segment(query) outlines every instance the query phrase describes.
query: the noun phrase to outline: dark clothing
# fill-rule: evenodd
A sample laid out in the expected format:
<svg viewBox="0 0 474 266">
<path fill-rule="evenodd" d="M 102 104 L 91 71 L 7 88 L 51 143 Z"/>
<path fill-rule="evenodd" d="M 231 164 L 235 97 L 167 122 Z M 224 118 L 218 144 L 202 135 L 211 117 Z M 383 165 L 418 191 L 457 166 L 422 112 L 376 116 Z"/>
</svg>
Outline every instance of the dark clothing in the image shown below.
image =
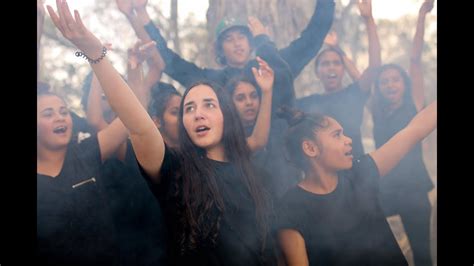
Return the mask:
<svg viewBox="0 0 474 266">
<path fill-rule="evenodd" d="M 262 149 L 255 152 L 252 156 L 252 162 L 263 172 L 259 175 L 263 178 L 264 187 L 269 191 L 272 198 L 276 203 L 281 198 L 289 188 L 293 187 L 300 181 L 301 175 L 301 171 L 287 161 L 286 155 L 284 138 L 288 125 L 286 121 L 272 116 L 271 126 L 267 145 Z M 250 136 L 254 128 L 255 127 L 250 127 L 245 129 L 247 136 Z"/>
<path fill-rule="evenodd" d="M 116 231 L 112 217 L 109 202 L 104 196 L 101 178 L 98 177 L 101 161 L 97 135 L 95 135 L 78 144 L 71 144 L 68 148 L 63 166 L 58 176 L 54 177 L 37 174 L 37 254 L 40 262 L 49 265 L 119 265 L 119 256 Z"/>
<path fill-rule="evenodd" d="M 273 94 L 273 110 L 282 104 L 293 105 L 295 97 L 293 86 L 293 80 L 318 52 L 322 45 L 325 37 L 331 26 L 333 18 L 335 5 L 334 0 L 321 0 L 317 3 L 315 11 L 306 28 L 298 39 L 294 40 L 287 48 L 277 51 L 266 35 L 258 35 L 254 39 L 256 54 L 266 61 L 273 69 L 275 73 L 275 78 Z M 210 80 L 218 83 L 224 86 L 231 78 L 243 73 L 253 80 L 253 75 L 250 68 L 257 65 L 255 59 L 249 61 L 245 67 L 240 69 L 227 66 L 222 69 L 215 69 L 201 68 L 192 63 L 185 60 L 168 48 L 165 40 L 152 22 L 144 26 L 151 38 L 157 43 L 157 47 L 166 64 L 164 72 L 187 88 L 198 80 Z M 289 67 L 289 73 L 286 73 L 286 67 Z"/>
<path fill-rule="evenodd" d="M 258 68 L 258 62 L 254 59 L 249 61 L 243 68 L 227 67 L 223 69 L 218 69 L 200 68 L 194 64 L 185 60 L 166 46 L 166 40 L 160 35 L 159 31 L 152 22 L 144 26 L 149 35 L 156 43 L 162 57 L 166 64 L 164 72 L 187 88 L 197 81 L 212 81 L 224 87 L 230 79 L 240 76 L 245 76 L 256 84 L 252 71 L 252 67 Z M 273 88 L 273 93 L 272 106 L 289 105 L 293 105 L 295 100 L 293 85 L 293 79 L 288 65 L 278 54 L 275 46 L 266 35 L 258 35 L 255 39 L 259 44 L 256 48 L 256 54 L 266 61 L 273 70 L 275 77 Z"/>
<path fill-rule="evenodd" d="M 112 211 L 112 215 L 117 232 L 120 254 L 121 265 L 140 266 L 165 265 L 166 259 L 166 234 L 164 220 L 160 207 L 147 185 L 140 174 L 134 153 L 130 141 L 127 141 L 127 151 L 124 163 L 116 158 L 111 158 L 105 161 L 101 168 L 101 177 L 103 181 L 106 194 Z"/>
<path fill-rule="evenodd" d="M 359 159 L 355 160 L 352 169 L 340 172 L 337 185 L 334 191 L 324 195 L 311 193 L 298 186 L 292 189 L 283 197 L 279 215 L 278 224 L 278 229 L 292 229 L 298 231 L 304 239 L 310 266 L 320 265 L 407 265 L 407 261 L 403 255 L 393 234 L 378 201 L 378 190 L 379 174 L 374 161 L 368 154 Z"/>
<path fill-rule="evenodd" d="M 74 112 L 70 112 L 73 123 L 71 142 L 78 143 L 79 143 L 83 140 L 93 135 L 97 134 L 97 132 L 94 128 L 90 126 L 85 118 L 79 116 L 75 113 Z"/>
<path fill-rule="evenodd" d="M 399 214 L 402 220 L 414 254 L 415 265 L 431 265 L 431 259 L 429 245 L 430 240 L 429 233 L 431 206 L 428 200 L 428 192 L 434 187 L 428 172 L 423 161 L 421 143 L 417 143 L 414 147 L 380 182 L 380 196 L 382 206 L 387 216 Z M 374 136 L 376 147 L 379 148 L 398 132 L 407 126 L 413 117 L 418 113 L 413 103 L 405 103 L 389 115 L 374 114 Z"/>
<path fill-rule="evenodd" d="M 142 173 L 148 182 L 165 211 L 165 217 L 170 235 L 170 262 L 175 265 L 265 265 L 265 257 L 261 252 L 261 242 L 257 226 L 254 201 L 247 188 L 239 177 L 235 164 L 211 160 L 205 157 L 201 159 L 214 169 L 217 177 L 216 182 L 224 201 L 224 209 L 215 245 L 206 240 L 196 244 L 197 248 L 192 251 L 188 251 L 182 256 L 179 251 L 182 246 L 179 242 L 178 232 L 182 231 L 180 224 L 183 220 L 182 214 L 183 200 L 182 179 L 179 174 L 181 170 L 181 158 L 175 151 L 166 148 L 164 160 L 160 172 L 161 181 L 159 185 L 155 184 L 140 167 Z"/>
<path fill-rule="evenodd" d="M 363 118 L 363 114 L 365 103 L 371 91 L 363 92 L 360 88 L 358 82 L 356 82 L 341 90 L 333 93 L 323 94 L 314 94 L 297 100 L 297 107 L 306 112 L 312 113 L 317 112 L 331 117 L 340 123 L 344 130 L 344 134 L 352 139 L 352 152 L 355 159 L 365 154 L 364 151 L 362 142 L 362 138 L 360 130 Z"/>
<path fill-rule="evenodd" d="M 138 168 L 130 143 L 127 152 L 127 165 L 116 159 L 109 159 L 102 165 L 97 135 L 95 134 L 79 143 L 71 143 L 68 148 L 63 166 L 58 177 L 53 177 L 37 174 L 37 234 L 38 256 L 40 260 L 48 265 L 108 265 L 135 266 L 162 265 L 165 258 L 165 244 L 164 225 L 159 206 L 144 181 L 139 175 Z"/>
</svg>

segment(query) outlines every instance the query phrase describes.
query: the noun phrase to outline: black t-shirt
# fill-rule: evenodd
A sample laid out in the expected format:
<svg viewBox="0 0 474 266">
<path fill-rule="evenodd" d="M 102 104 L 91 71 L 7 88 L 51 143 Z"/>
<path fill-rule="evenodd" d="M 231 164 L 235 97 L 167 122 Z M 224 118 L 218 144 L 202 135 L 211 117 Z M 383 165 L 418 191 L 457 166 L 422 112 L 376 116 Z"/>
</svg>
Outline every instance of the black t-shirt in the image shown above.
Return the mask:
<svg viewBox="0 0 474 266">
<path fill-rule="evenodd" d="M 166 255 L 166 232 L 162 213 L 160 207 L 143 178 L 141 177 L 131 143 L 127 139 L 127 150 L 124 162 L 118 159 L 113 157 L 105 161 L 101 168 L 100 173 L 103 184 L 112 213 L 117 235 L 120 251 L 120 258 L 122 266 L 128 265 L 132 266 L 165 265 Z"/>
<path fill-rule="evenodd" d="M 401 160 L 388 174 L 381 179 L 380 186 L 381 197 L 384 203 L 392 202 L 395 204 L 402 202 L 410 201 L 410 196 L 415 194 L 426 193 L 434 187 L 423 160 L 422 149 L 422 145 L 420 141 Z M 403 105 L 388 116 L 380 116 L 374 115 L 374 126 L 373 130 L 376 147 L 379 148 L 397 133 L 408 125 L 411 120 L 417 113 L 416 108 L 413 103 L 404 103 Z"/>
<path fill-rule="evenodd" d="M 336 92 L 327 94 L 315 94 L 297 100 L 296 106 L 304 111 L 312 113 L 317 112 L 332 117 L 340 123 L 344 130 L 344 134 L 352 139 L 353 154 L 356 159 L 364 154 L 364 151 L 362 142 L 362 138 L 360 130 L 363 118 L 363 114 L 365 103 L 370 93 L 361 90 L 357 82 L 355 82 L 346 88 Z"/>
<path fill-rule="evenodd" d="M 373 160 L 368 154 L 355 161 L 352 169 L 340 172 L 337 186 L 333 192 L 323 195 L 315 194 L 307 191 L 298 186 L 290 190 L 283 198 L 278 217 L 278 229 L 292 229 L 298 231 L 304 239 L 310 266 L 311 265 L 408 265 L 392 233 L 378 202 L 378 170 Z"/>
<path fill-rule="evenodd" d="M 71 143 L 68 148 L 63 166 L 58 176 L 53 177 L 37 174 L 37 254 L 40 262 L 50 265 L 118 265 L 118 251 L 116 233 L 109 204 L 103 192 L 102 181 L 98 176 L 101 163 L 100 153 L 97 134 L 77 144 Z"/>
<path fill-rule="evenodd" d="M 148 181 L 153 191 L 160 202 L 164 211 L 170 236 L 171 262 L 175 265 L 224 265 L 228 266 L 239 265 L 263 265 L 262 258 L 260 251 L 261 243 L 258 234 L 254 202 L 248 190 L 239 176 L 235 164 L 216 161 L 206 158 L 201 159 L 206 160 L 215 171 L 217 178 L 217 185 L 224 201 L 225 210 L 221 221 L 216 244 L 204 243 L 198 243 L 198 249 L 191 253 L 187 253 L 183 256 L 179 255 L 179 242 L 177 238 L 177 231 L 179 231 L 179 223 L 183 218 L 178 213 L 178 208 L 182 208 L 183 197 L 182 192 L 182 183 L 179 175 L 181 162 L 178 154 L 172 150 L 166 148 L 164 160 L 160 171 L 161 181 L 159 185 L 152 182 L 140 166 L 142 174 Z"/>
</svg>

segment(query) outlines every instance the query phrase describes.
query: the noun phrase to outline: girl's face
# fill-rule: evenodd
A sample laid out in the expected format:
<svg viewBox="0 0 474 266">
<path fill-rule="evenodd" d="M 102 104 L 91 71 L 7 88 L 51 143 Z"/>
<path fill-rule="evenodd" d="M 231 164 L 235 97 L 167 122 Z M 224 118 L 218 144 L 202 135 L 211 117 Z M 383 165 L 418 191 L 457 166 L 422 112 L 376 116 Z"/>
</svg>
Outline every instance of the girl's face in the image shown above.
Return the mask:
<svg viewBox="0 0 474 266">
<path fill-rule="evenodd" d="M 379 86 L 380 92 L 384 99 L 388 100 L 392 104 L 400 103 L 403 99 L 405 88 L 404 80 L 401 74 L 398 70 L 390 68 L 382 72 L 379 77 Z"/>
<path fill-rule="evenodd" d="M 241 30 L 237 28 L 238 29 L 232 29 L 225 32 L 223 37 L 222 44 L 222 48 L 227 64 L 232 67 L 243 67 L 248 62 L 251 53 L 251 49 L 249 41 L 246 34 Z"/>
<path fill-rule="evenodd" d="M 37 101 L 37 144 L 52 150 L 66 147 L 71 139 L 72 133 L 72 119 L 64 101 L 57 96 L 53 95 L 45 95 L 39 97 Z"/>
<path fill-rule="evenodd" d="M 181 97 L 177 95 L 172 95 L 169 99 L 167 103 L 163 114 L 162 121 L 160 120 L 157 125 L 161 133 L 165 139 L 168 143 L 167 144 L 171 146 L 175 146 L 178 144 L 179 134 L 178 135 L 179 121 L 178 117 L 179 115 L 179 109 L 180 105 Z"/>
<path fill-rule="evenodd" d="M 204 149 L 208 152 L 214 149 L 220 149 L 224 146 L 222 142 L 224 127 L 224 120 L 217 96 L 213 89 L 207 85 L 197 85 L 190 90 L 183 101 L 183 124 L 186 131 L 192 142 L 197 146 Z"/>
<path fill-rule="evenodd" d="M 335 120 L 333 118 L 327 117 L 328 121 L 328 126 L 317 131 L 316 142 L 319 150 L 319 154 L 316 159 L 318 164 L 329 171 L 336 171 L 348 169 L 352 168 L 352 140 L 343 134 L 343 129 L 339 123 Z"/>
<path fill-rule="evenodd" d="M 232 98 L 240 117 L 241 121 L 244 126 L 250 126 L 254 125 L 256 120 L 260 105 L 260 99 L 256 89 L 253 85 L 246 82 L 240 82 L 236 87 L 233 93 Z"/>
<path fill-rule="evenodd" d="M 316 70 L 316 74 L 323 84 L 324 88 L 328 92 L 334 91 L 342 88 L 342 80 L 345 72 L 344 65 L 343 61 L 339 54 L 333 51 L 325 51 L 320 57 L 318 65 Z"/>
</svg>

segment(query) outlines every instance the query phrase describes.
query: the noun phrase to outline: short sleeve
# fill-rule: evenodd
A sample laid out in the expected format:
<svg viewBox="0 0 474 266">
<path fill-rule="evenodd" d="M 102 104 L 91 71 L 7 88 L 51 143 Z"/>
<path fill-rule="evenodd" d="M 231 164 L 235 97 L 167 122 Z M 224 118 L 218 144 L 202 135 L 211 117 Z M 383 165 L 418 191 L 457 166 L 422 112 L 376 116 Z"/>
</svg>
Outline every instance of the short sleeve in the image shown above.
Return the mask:
<svg viewBox="0 0 474 266">
<path fill-rule="evenodd" d="M 377 189 L 379 184 L 380 176 L 376 165 L 374 160 L 368 153 L 358 158 L 353 160 L 353 166 L 351 170 L 351 173 L 355 181 L 356 182 L 368 188 Z"/>
</svg>

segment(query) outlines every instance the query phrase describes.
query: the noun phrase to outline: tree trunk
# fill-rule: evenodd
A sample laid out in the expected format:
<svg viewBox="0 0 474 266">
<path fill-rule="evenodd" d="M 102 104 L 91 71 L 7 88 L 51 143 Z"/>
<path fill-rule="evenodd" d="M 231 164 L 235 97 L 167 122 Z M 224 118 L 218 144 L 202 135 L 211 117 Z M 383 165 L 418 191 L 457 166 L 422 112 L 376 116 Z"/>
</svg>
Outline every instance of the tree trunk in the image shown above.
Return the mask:
<svg viewBox="0 0 474 266">
<path fill-rule="evenodd" d="M 176 53 L 181 54 L 179 33 L 178 26 L 178 0 L 171 0 L 170 11 L 170 27 L 171 39 L 173 40 L 174 50 Z"/>
</svg>

